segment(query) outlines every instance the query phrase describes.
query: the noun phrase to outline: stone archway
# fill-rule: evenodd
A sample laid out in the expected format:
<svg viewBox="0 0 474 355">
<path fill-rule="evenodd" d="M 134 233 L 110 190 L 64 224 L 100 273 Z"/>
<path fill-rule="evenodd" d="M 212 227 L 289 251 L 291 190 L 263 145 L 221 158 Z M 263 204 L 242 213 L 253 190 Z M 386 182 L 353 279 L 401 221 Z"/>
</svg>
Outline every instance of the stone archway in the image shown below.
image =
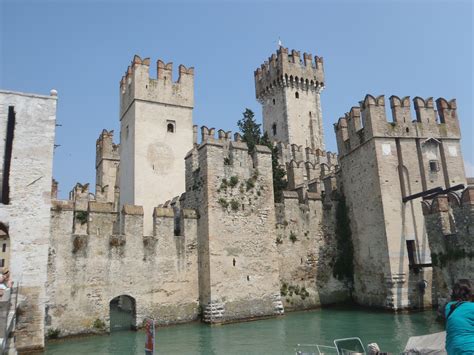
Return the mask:
<svg viewBox="0 0 474 355">
<path fill-rule="evenodd" d="M 110 331 L 129 330 L 137 330 L 136 319 L 136 302 L 134 298 L 130 296 L 126 295 L 121 295 L 112 299 L 109 304 L 110 320 Z"/>
</svg>

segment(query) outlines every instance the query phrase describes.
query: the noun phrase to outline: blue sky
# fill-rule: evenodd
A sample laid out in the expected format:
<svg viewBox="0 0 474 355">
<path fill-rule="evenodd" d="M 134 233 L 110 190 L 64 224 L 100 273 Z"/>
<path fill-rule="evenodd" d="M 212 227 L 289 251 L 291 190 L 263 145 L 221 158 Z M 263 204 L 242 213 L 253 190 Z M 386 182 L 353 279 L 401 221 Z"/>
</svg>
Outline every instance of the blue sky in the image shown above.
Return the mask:
<svg viewBox="0 0 474 355">
<path fill-rule="evenodd" d="M 474 176 L 473 69 L 473 6 L 471 1 L 263 1 L 80 1 L 20 1 L 0 0 L 0 89 L 47 94 L 53 87 L 59 91 L 56 143 L 60 145 L 55 152 L 54 175 L 60 184 L 60 195 L 64 198 L 76 182 L 95 184 L 95 141 L 103 128 L 113 129 L 119 137 L 119 81 L 134 54 L 151 58 L 153 64 L 159 58 L 166 62 L 174 61 L 175 73 L 179 64 L 195 67 L 195 124 L 235 131 L 237 121 L 246 107 L 253 109 L 261 121 L 261 108 L 255 99 L 253 71 L 275 51 L 279 36 L 285 46 L 324 57 L 326 80 L 326 89 L 321 93 L 327 149 L 336 151 L 333 123 L 367 94 L 409 96 L 456 98 L 463 136 L 463 152 L 470 174 Z"/>
</svg>

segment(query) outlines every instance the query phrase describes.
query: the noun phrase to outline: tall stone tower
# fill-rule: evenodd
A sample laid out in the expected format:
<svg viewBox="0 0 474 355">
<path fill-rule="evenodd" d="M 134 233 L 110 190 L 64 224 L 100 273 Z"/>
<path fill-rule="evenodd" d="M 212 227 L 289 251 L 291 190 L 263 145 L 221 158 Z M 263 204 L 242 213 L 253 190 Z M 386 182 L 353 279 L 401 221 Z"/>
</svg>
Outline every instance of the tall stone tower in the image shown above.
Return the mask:
<svg viewBox="0 0 474 355">
<path fill-rule="evenodd" d="M 410 199 L 405 198 L 436 187 L 448 188 L 466 182 L 460 146 L 460 133 L 455 100 L 447 101 L 442 98 L 435 101 L 439 110 L 435 111 L 432 98 L 422 99 L 418 97 L 414 98 L 416 121 L 411 116 L 409 98 L 390 97 L 393 121 L 389 122 L 386 116 L 384 96 L 374 97 L 368 94 L 358 107 L 353 107 L 335 126 L 344 193 L 348 205 L 354 244 L 355 296 L 359 303 L 393 309 L 430 307 L 432 300 L 431 259 L 422 208 L 420 199 Z"/>
<path fill-rule="evenodd" d="M 270 58 L 255 71 L 254 75 L 255 79 L 256 97 L 263 107 L 263 127 L 273 141 L 279 141 L 317 149 L 324 150 L 324 139 L 322 121 L 322 115 L 320 99 L 320 93 L 324 87 L 324 79 L 323 60 L 319 57 L 315 57 L 314 63 L 311 54 L 304 53 L 302 61 L 299 51 L 292 50 L 290 55 L 287 48 L 280 47 Z"/>
<path fill-rule="evenodd" d="M 127 204 L 142 205 L 144 209 L 144 232 L 146 236 L 152 233 L 152 215 L 154 207 L 180 194 L 185 191 L 185 168 L 184 157 L 193 145 L 193 131 L 192 116 L 194 100 L 194 69 L 179 65 L 179 79 L 175 82 L 172 77 L 172 63 L 166 64 L 159 59 L 157 63 L 157 79 L 150 78 L 149 73 L 150 60 L 135 56 L 120 84 L 120 119 L 121 123 L 120 146 L 120 205 Z"/>
</svg>

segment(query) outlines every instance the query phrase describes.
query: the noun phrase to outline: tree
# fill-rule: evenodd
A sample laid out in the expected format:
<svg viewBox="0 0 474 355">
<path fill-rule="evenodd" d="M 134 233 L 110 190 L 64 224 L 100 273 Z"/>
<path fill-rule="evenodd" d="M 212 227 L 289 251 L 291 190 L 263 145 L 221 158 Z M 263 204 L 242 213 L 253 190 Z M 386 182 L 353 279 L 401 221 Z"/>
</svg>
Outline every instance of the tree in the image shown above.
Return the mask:
<svg viewBox="0 0 474 355">
<path fill-rule="evenodd" d="M 237 124 L 240 131 L 242 135 L 242 140 L 247 143 L 248 149 L 251 154 L 253 154 L 256 145 L 260 144 L 261 136 L 261 125 L 256 122 L 253 111 L 247 108 L 246 108 L 242 119 L 238 120 Z"/>
<path fill-rule="evenodd" d="M 283 201 L 283 190 L 287 188 L 287 182 L 285 178 L 287 172 L 280 165 L 278 159 L 278 148 L 272 144 L 268 136 L 267 132 L 265 132 L 260 141 L 260 145 L 265 145 L 271 150 L 272 154 L 272 165 L 273 181 L 274 197 L 274 201 L 278 203 Z"/>
<path fill-rule="evenodd" d="M 256 145 L 265 145 L 272 151 L 272 164 L 273 180 L 274 198 L 275 202 L 281 202 L 283 198 L 283 191 L 287 186 L 287 182 L 285 179 L 286 171 L 279 165 L 278 158 L 278 148 L 272 144 L 266 132 L 262 135 L 261 130 L 261 125 L 257 123 L 254 117 L 254 112 L 247 108 L 243 114 L 243 118 L 238 121 L 237 124 L 242 135 L 242 140 L 247 143 L 248 147 L 249 153 L 253 154 Z"/>
</svg>

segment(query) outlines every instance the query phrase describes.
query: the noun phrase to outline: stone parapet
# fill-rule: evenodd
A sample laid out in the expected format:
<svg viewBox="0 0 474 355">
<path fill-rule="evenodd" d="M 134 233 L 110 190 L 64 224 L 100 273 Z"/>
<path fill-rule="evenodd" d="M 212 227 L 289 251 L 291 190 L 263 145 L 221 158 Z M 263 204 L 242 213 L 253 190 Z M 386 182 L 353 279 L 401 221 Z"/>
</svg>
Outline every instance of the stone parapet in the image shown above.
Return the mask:
<svg viewBox="0 0 474 355">
<path fill-rule="evenodd" d="M 296 87 L 302 90 L 317 90 L 324 86 L 324 77 L 323 58 L 316 56 L 313 62 L 313 56 L 304 52 L 302 60 L 299 51 L 292 50 L 290 54 L 287 48 L 281 47 L 273 55 L 254 72 L 256 95 L 257 99 L 261 100 L 276 87 L 281 86 L 287 86 Z"/>
<path fill-rule="evenodd" d="M 157 75 L 156 79 L 150 77 L 149 69 L 150 65 L 150 58 L 143 59 L 136 54 L 120 82 L 120 116 L 122 117 L 129 108 L 134 100 L 156 101 L 168 104 L 192 108 L 194 104 L 194 68 L 187 68 L 183 65 L 179 65 L 179 76 L 177 81 L 173 81 L 173 63 L 166 63 L 161 60 L 157 60 Z"/>
<path fill-rule="evenodd" d="M 417 97 L 413 99 L 416 115 L 415 121 L 411 116 L 409 97 L 400 98 L 396 96 L 391 96 L 390 101 L 392 112 L 392 122 L 387 119 L 384 94 L 376 97 L 368 94 L 358 107 L 352 107 L 350 111 L 340 118 L 334 126 L 337 140 L 339 155 L 345 155 L 374 137 L 420 138 L 425 139 L 433 138 L 440 139 L 460 139 L 459 121 L 457 115 L 456 99 L 449 101 L 443 98 L 436 99 L 437 111 L 433 107 L 433 98 L 424 99 Z"/>
</svg>

